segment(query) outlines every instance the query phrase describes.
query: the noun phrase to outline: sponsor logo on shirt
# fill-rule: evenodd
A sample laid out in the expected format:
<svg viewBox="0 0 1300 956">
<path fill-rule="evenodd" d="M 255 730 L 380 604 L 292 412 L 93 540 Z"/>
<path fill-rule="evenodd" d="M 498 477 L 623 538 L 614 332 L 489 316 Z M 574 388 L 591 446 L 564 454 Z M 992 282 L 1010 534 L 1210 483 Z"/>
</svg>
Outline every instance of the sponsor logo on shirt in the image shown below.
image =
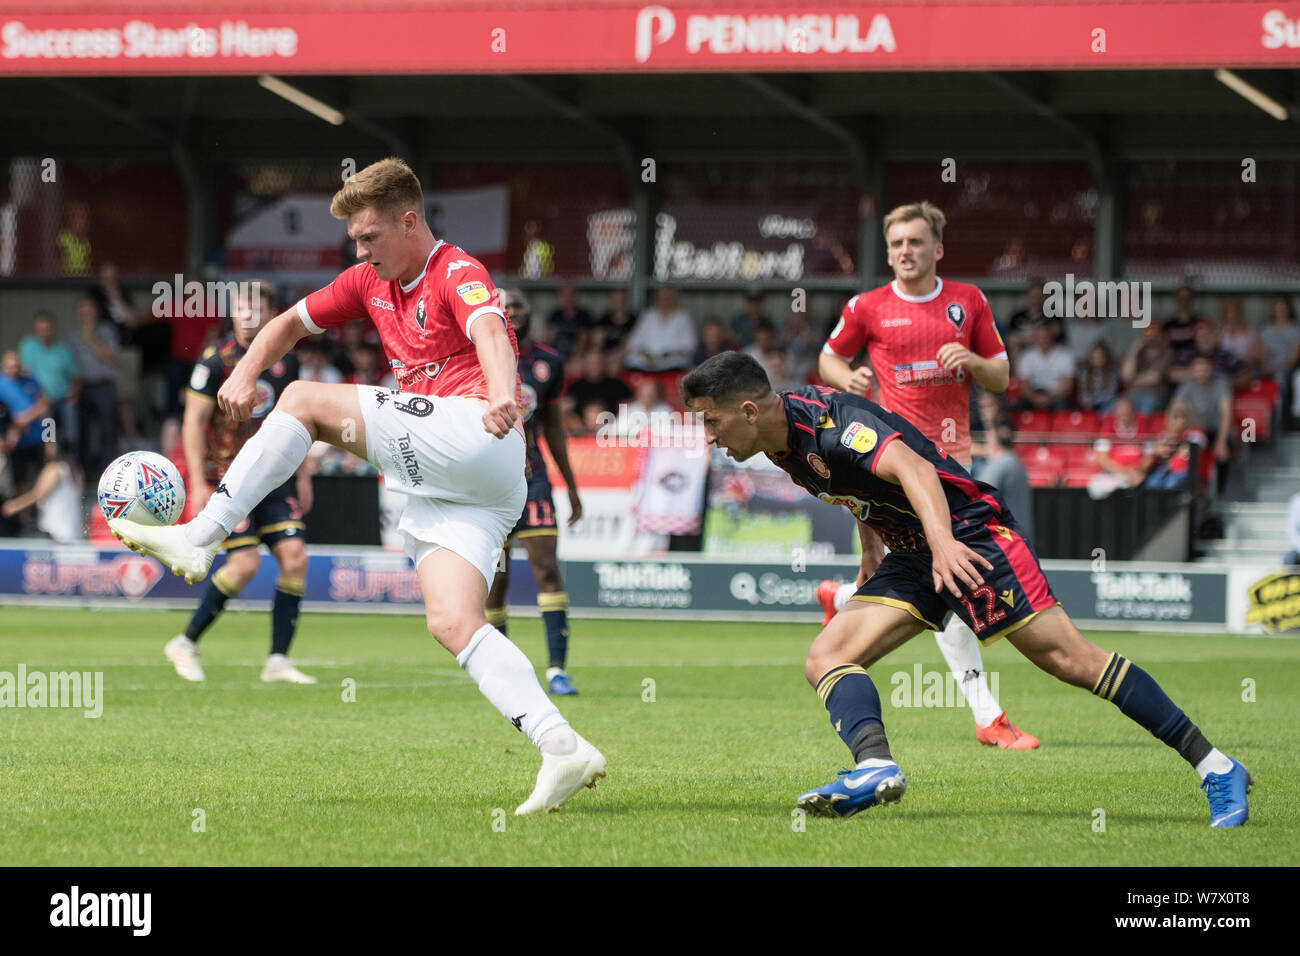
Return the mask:
<svg viewBox="0 0 1300 956">
<path fill-rule="evenodd" d="M 875 446 L 878 437 L 875 431 L 859 422 L 854 422 L 847 427 L 841 435 L 840 442 L 843 446 L 854 451 L 865 453 Z"/>
<path fill-rule="evenodd" d="M 375 307 L 389 311 L 395 312 L 395 306 L 391 303 L 376 296 L 370 300 L 370 304 Z"/>
<path fill-rule="evenodd" d="M 487 301 L 491 297 L 482 281 L 475 280 L 456 287 L 456 293 L 466 304 L 477 305 Z"/>
<path fill-rule="evenodd" d="M 408 433 L 402 436 L 389 440 L 390 454 L 390 460 L 397 472 L 406 476 L 408 486 L 413 487 L 420 487 L 423 483 L 423 477 L 420 471 L 418 459 L 410 434 Z"/>
<path fill-rule="evenodd" d="M 905 326 L 910 326 L 912 322 L 911 318 L 904 317 L 902 318 L 895 318 L 883 320 L 880 325 L 884 328 L 887 328 Z"/>
<path fill-rule="evenodd" d="M 865 520 L 870 512 L 870 504 L 854 496 L 836 496 L 825 492 L 817 493 L 817 499 L 834 506 L 846 506 L 859 520 Z"/>
</svg>

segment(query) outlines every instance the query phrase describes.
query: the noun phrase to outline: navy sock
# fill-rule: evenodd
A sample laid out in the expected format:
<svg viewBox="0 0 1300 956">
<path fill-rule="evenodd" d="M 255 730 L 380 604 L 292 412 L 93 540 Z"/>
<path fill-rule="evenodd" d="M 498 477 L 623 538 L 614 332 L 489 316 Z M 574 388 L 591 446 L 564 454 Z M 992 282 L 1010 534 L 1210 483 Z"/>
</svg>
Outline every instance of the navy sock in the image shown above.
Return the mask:
<svg viewBox="0 0 1300 956">
<path fill-rule="evenodd" d="M 277 580 L 272 609 L 272 633 L 271 654 L 287 654 L 296 630 L 301 600 L 304 589 L 304 582 L 281 577 Z"/>
<path fill-rule="evenodd" d="M 192 641 L 197 642 L 203 633 L 223 610 L 228 599 L 236 595 L 238 590 L 225 572 L 224 567 L 214 573 L 198 607 L 193 614 L 185 630 L 185 635 Z"/>
<path fill-rule="evenodd" d="M 566 591 L 538 593 L 538 601 L 545 629 L 549 663 L 550 667 L 565 668 L 569 634 L 567 624 L 568 599 Z"/>
<path fill-rule="evenodd" d="M 892 759 L 884 733 L 880 698 L 874 683 L 863 668 L 857 665 L 847 664 L 830 669 L 818 682 L 817 692 L 827 709 L 836 732 L 850 749 L 856 762 L 873 757 Z"/>
<path fill-rule="evenodd" d="M 1194 767 L 1208 754 L 1213 747 L 1184 713 L 1172 701 L 1146 672 L 1118 654 L 1113 654 L 1092 692 L 1099 697 L 1110 700 L 1128 717 L 1149 731 L 1153 736 L 1175 749 Z"/>
</svg>

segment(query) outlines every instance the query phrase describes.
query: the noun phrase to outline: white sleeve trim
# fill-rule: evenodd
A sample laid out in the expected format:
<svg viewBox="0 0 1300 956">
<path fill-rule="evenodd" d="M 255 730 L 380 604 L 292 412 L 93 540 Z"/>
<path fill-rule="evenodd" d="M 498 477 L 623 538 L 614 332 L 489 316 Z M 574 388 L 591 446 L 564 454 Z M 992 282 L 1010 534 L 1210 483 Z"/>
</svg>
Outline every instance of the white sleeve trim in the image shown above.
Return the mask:
<svg viewBox="0 0 1300 956">
<path fill-rule="evenodd" d="M 500 316 L 503 322 L 507 321 L 506 317 L 500 309 L 494 306 L 483 306 L 471 313 L 466 320 L 465 329 L 467 337 L 470 337 L 470 330 L 472 325 L 476 318 L 483 314 L 488 313 L 496 314 Z"/>
<path fill-rule="evenodd" d="M 1009 360 L 1008 352 L 1004 350 L 1004 351 L 992 356 L 986 357 L 991 360 Z"/>
<path fill-rule="evenodd" d="M 852 361 L 853 356 L 844 356 L 834 350 L 828 341 L 823 348 L 823 354 L 833 355 L 846 361 Z"/>
<path fill-rule="evenodd" d="M 304 297 L 297 304 L 297 315 L 311 334 L 321 334 L 326 330 L 317 325 L 310 317 Z"/>
</svg>

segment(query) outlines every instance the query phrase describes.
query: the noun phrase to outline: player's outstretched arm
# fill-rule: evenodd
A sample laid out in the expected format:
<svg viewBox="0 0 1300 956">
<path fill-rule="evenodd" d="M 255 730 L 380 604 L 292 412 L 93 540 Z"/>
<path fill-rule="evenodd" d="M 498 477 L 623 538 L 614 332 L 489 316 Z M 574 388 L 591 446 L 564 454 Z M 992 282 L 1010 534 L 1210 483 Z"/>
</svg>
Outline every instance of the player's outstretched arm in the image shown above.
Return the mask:
<svg viewBox="0 0 1300 956">
<path fill-rule="evenodd" d="M 582 507 L 575 478 L 567 452 L 567 437 L 564 431 L 561 406 L 559 401 L 547 404 L 542 412 L 542 434 L 557 468 L 567 487 L 570 504 L 570 516 L 567 523 L 571 528 L 582 516 Z"/>
<path fill-rule="evenodd" d="M 831 387 L 866 397 L 873 374 L 869 364 L 864 364 L 854 371 L 848 361 L 837 355 L 823 349 L 818 358 L 818 374 Z"/>
<path fill-rule="evenodd" d="M 489 406 L 482 419 L 485 430 L 498 438 L 504 438 L 518 421 L 519 411 L 515 401 L 517 378 L 517 359 L 504 325 L 505 319 L 493 313 L 485 313 L 472 323 L 470 333 L 487 383 Z"/>
<path fill-rule="evenodd" d="M 237 421 L 246 421 L 250 419 L 256 396 L 256 383 L 258 375 L 283 357 L 308 331 L 294 306 L 274 318 L 259 332 L 220 389 L 217 398 L 220 409 Z"/>
<path fill-rule="evenodd" d="M 880 453 L 875 470 L 876 476 L 901 486 L 921 521 L 932 555 L 932 573 L 936 593 L 945 587 L 956 597 L 961 597 L 961 585 L 972 591 L 984 583 L 977 564 L 992 571 L 993 565 L 973 550 L 957 541 L 952 534 L 951 514 L 935 468 L 900 441 L 893 441 Z"/>
<path fill-rule="evenodd" d="M 989 391 L 996 393 L 1005 392 L 1009 385 L 1010 375 L 1010 364 L 1007 358 L 987 358 L 977 355 L 958 343 L 948 343 L 941 347 L 936 357 L 943 367 L 950 370 L 962 368 L 969 372 L 978 384 Z"/>
<path fill-rule="evenodd" d="M 182 426 L 182 441 L 188 477 L 187 493 L 195 514 L 202 510 L 210 496 L 211 490 L 205 479 L 204 466 L 206 429 L 216 407 L 212 400 L 198 397 L 192 392 L 187 395 Z"/>
</svg>

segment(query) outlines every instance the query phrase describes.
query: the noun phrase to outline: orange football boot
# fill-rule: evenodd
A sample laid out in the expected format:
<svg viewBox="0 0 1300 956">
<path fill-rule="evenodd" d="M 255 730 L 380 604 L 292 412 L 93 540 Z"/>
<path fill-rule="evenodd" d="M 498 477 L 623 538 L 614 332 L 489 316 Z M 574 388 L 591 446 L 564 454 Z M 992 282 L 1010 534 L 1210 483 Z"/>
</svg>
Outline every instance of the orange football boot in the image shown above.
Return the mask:
<svg viewBox="0 0 1300 956">
<path fill-rule="evenodd" d="M 816 594 L 819 603 L 824 612 L 823 627 L 827 626 L 836 613 L 834 605 L 834 599 L 839 587 L 834 581 L 824 580 L 819 584 Z"/>
<path fill-rule="evenodd" d="M 1037 748 L 1040 742 L 1036 737 L 1022 732 L 1012 725 L 1003 711 L 988 727 L 982 728 L 976 725 L 977 739 L 983 744 L 1003 749 L 1026 750 Z"/>
</svg>

